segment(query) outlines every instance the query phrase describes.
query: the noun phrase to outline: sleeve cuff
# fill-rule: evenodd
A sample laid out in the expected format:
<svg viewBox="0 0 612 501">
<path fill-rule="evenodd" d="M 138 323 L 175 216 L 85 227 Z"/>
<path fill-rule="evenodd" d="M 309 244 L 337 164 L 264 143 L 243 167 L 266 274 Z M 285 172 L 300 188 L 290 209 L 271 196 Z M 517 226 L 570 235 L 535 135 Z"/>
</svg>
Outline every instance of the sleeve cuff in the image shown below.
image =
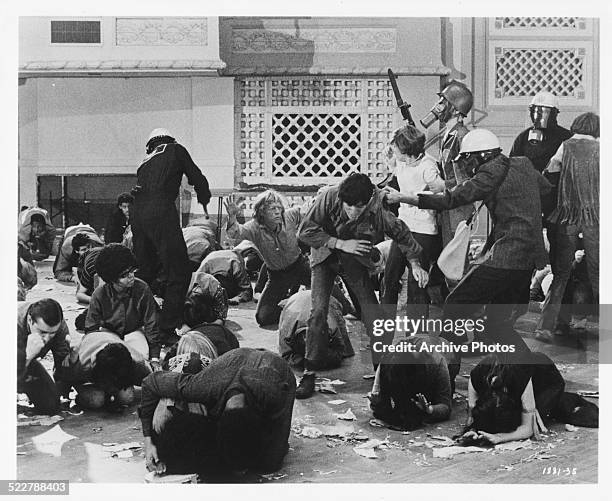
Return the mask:
<svg viewBox="0 0 612 501">
<path fill-rule="evenodd" d="M 336 244 L 338 240 L 338 238 L 334 237 L 330 237 L 324 245 L 330 249 L 334 249 L 336 248 Z"/>
</svg>

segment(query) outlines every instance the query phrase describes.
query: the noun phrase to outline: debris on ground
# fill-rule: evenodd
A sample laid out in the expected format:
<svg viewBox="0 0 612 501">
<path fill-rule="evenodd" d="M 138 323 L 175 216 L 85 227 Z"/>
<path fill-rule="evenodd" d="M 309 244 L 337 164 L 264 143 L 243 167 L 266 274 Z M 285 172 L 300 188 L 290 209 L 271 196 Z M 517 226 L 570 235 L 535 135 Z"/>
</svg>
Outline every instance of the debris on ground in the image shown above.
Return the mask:
<svg viewBox="0 0 612 501">
<path fill-rule="evenodd" d="M 165 474 L 159 475 L 155 472 L 147 472 L 144 477 L 146 483 L 180 484 L 194 484 L 198 483 L 198 474 Z"/>
<path fill-rule="evenodd" d="M 375 378 L 375 374 L 367 374 L 362 376 L 362 378 L 365 380 L 370 380 Z"/>
<path fill-rule="evenodd" d="M 387 427 L 386 423 L 378 419 L 374 418 L 372 419 L 370 419 L 369 423 L 371 426 L 378 427 Z"/>
<path fill-rule="evenodd" d="M 329 381 L 323 381 L 315 383 L 315 389 L 318 391 L 322 393 L 333 394 L 337 394 L 337 392 L 334 388 Z"/>
<path fill-rule="evenodd" d="M 274 480 L 278 480 L 287 477 L 287 474 L 280 474 L 273 473 L 269 474 L 262 474 L 261 477 L 262 478 L 269 481 Z"/>
<path fill-rule="evenodd" d="M 317 428 L 313 427 L 306 426 L 299 432 L 299 436 L 300 435 L 307 438 L 318 438 L 322 436 L 323 432 Z"/>
<path fill-rule="evenodd" d="M 51 454 L 56 457 L 60 457 L 63 444 L 68 441 L 78 438 L 63 431 L 59 424 L 56 424 L 53 428 L 39 435 L 31 438 L 34 445 L 39 452 Z"/>
<path fill-rule="evenodd" d="M 455 444 L 454 440 L 447 436 L 432 436 L 431 439 L 436 441 L 435 443 L 434 441 L 434 446 L 450 446 Z"/>
<path fill-rule="evenodd" d="M 335 414 L 335 418 L 336 417 L 341 420 L 353 421 L 357 419 L 356 417 L 350 408 L 344 413 L 340 414 Z"/>
<path fill-rule="evenodd" d="M 64 418 L 58 415 L 51 416 L 45 415 L 40 415 L 28 416 L 24 414 L 18 414 L 17 427 L 26 426 L 50 426 L 58 422 L 63 420 Z"/>
<path fill-rule="evenodd" d="M 471 453 L 482 452 L 488 451 L 489 449 L 473 446 L 464 447 L 460 446 L 449 446 L 451 447 L 433 448 L 433 457 L 438 458 L 443 458 L 447 459 L 459 454 Z"/>
<path fill-rule="evenodd" d="M 569 432 L 575 432 L 579 429 L 575 426 L 570 424 L 565 424 L 565 429 Z"/>
<path fill-rule="evenodd" d="M 347 402 L 345 401 L 347 400 L 331 400 L 326 403 L 333 405 L 339 405 Z"/>
<path fill-rule="evenodd" d="M 325 472 L 318 469 L 315 469 L 312 471 L 317 472 L 321 475 L 327 475 L 337 473 L 337 470 L 333 470 Z"/>
<path fill-rule="evenodd" d="M 577 394 L 583 397 L 592 398 L 599 398 L 599 391 L 580 390 L 576 392 Z"/>
<path fill-rule="evenodd" d="M 102 444 L 102 451 L 109 453 L 111 457 L 124 458 L 128 458 L 133 457 L 133 449 L 141 449 L 142 445 L 138 442 L 129 442 L 121 444 L 113 443 Z"/>
<path fill-rule="evenodd" d="M 503 443 L 497 444 L 494 449 L 497 451 L 513 451 L 521 449 L 533 449 L 533 443 L 529 440 L 524 440 L 522 441 L 514 441 Z"/>
</svg>

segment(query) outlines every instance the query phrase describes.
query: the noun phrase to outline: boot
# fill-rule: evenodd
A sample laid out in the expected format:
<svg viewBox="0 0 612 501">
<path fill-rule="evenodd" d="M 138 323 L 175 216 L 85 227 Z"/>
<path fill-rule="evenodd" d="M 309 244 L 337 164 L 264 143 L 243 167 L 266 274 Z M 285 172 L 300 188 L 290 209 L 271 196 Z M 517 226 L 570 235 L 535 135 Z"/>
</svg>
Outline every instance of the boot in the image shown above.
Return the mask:
<svg viewBox="0 0 612 501">
<path fill-rule="evenodd" d="M 298 399 L 305 399 L 309 398 L 313 395 L 315 388 L 315 382 L 316 374 L 312 373 L 305 373 L 301 379 L 296 389 L 295 397 Z"/>
</svg>

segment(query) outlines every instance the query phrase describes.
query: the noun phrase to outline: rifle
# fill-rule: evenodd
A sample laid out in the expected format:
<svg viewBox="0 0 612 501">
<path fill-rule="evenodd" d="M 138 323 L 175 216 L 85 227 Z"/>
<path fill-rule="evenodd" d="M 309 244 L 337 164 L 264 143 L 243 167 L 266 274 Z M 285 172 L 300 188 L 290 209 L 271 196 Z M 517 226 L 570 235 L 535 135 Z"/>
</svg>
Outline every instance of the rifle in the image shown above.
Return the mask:
<svg viewBox="0 0 612 501">
<path fill-rule="evenodd" d="M 410 109 L 411 105 L 403 101 L 399 89 L 397 85 L 397 80 L 395 75 L 389 67 L 388 71 L 388 75 L 397 104 L 404 119 L 408 124 L 414 127 L 415 124 L 411 116 Z"/>
</svg>

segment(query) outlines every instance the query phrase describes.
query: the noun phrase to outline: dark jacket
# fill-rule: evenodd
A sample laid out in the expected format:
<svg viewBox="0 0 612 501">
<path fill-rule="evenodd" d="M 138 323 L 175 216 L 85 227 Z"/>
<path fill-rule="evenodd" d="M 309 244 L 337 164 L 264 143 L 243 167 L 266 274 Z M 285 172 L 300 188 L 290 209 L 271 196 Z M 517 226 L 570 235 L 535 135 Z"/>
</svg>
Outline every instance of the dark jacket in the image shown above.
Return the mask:
<svg viewBox="0 0 612 501">
<path fill-rule="evenodd" d="M 43 357 L 50 351 L 52 352 L 54 361 L 54 378 L 56 382 L 64 379 L 62 363 L 66 357 L 70 352 L 70 347 L 66 337 L 69 333 L 65 320 L 62 320 L 59 330 L 55 334 L 40 351 L 37 358 Z M 17 314 L 17 380 L 19 384 L 23 382 L 27 371 L 26 362 L 26 351 L 27 341 L 30 331 L 27 321 L 27 315 L 30 307 L 30 303 L 22 303 L 18 305 Z"/>
<path fill-rule="evenodd" d="M 247 348 L 239 348 L 230 351 L 216 359 L 207 367 L 195 375 L 170 372 L 155 372 L 143 380 L 140 413 L 144 437 L 151 436 L 153 415 L 160 399 L 164 397 L 205 404 L 210 419 L 216 421 L 220 418 L 229 397 L 238 393 L 243 393 L 249 407 L 253 408 L 263 418 L 265 425 L 261 438 L 261 453 L 256 466 L 258 470 L 273 471 L 279 468 L 288 450 L 288 442 L 291 426 L 291 420 L 296 388 L 295 377 L 288 364 L 281 357 L 267 350 Z"/>
<path fill-rule="evenodd" d="M 105 241 L 105 244 L 114 243 L 122 243 L 125 231 L 129 224 L 129 220 L 125 216 L 122 210 L 116 207 L 109 217 L 106 224 L 104 237 Z"/>
<path fill-rule="evenodd" d="M 478 263 L 502 269 L 530 270 L 536 267 L 541 270 L 549 261 L 545 250 L 542 232 L 542 221 L 541 198 L 550 192 L 552 187 L 541 174 L 534 169 L 530 161 L 524 157 L 508 158 L 501 154 L 490 161 L 482 165 L 474 176 L 456 187 L 441 194 L 431 195 L 419 195 L 419 208 L 442 210 L 446 210 L 480 200 L 485 200 L 493 225 Z"/>
<path fill-rule="evenodd" d="M 208 181 L 194 162 L 185 147 L 177 143 L 159 144 L 143 161 L 137 171 L 137 185 L 141 188 L 136 192 L 135 207 L 139 206 L 144 202 L 154 203 L 160 200 L 173 203 L 177 197 L 183 174 L 187 176 L 188 181 L 195 189 L 199 203 L 206 207 L 211 197 Z"/>
<path fill-rule="evenodd" d="M 373 194 L 364 211 L 356 220 L 351 221 L 344 210 L 339 195 L 339 186 L 332 186 L 319 194 L 305 216 L 298 231 L 298 239 L 311 247 L 311 261 L 312 267 L 322 262 L 331 254 L 336 251 L 327 246 L 337 240 L 360 239 L 369 240 L 374 246 L 384 240 L 385 235 L 396 241 L 407 259 L 417 258 L 422 249 L 414 239 L 407 225 L 385 207 L 383 191 L 375 187 Z M 355 259 L 369 269 L 375 268 L 368 257 L 355 256 Z"/>
</svg>

